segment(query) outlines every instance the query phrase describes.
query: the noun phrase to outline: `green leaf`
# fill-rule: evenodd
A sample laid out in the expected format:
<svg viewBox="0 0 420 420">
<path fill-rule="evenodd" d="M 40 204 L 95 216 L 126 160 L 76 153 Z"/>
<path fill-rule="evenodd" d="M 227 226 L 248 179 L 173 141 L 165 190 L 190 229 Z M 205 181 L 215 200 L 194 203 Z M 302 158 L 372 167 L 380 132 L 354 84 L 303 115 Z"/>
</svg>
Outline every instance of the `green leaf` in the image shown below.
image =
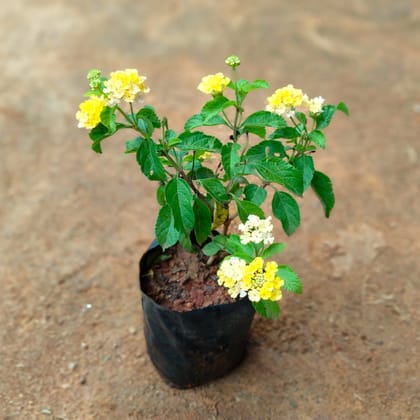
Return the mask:
<svg viewBox="0 0 420 420">
<path fill-rule="evenodd" d="M 319 171 L 315 171 L 311 184 L 311 186 L 314 191 L 323 205 L 325 216 L 328 218 L 335 203 L 335 200 L 332 183 L 329 177 L 323 173 Z"/>
<path fill-rule="evenodd" d="M 283 228 L 287 235 L 293 234 L 300 224 L 300 212 L 298 204 L 292 196 L 285 192 L 275 191 L 272 202 L 272 210 L 275 217 L 281 221 Z"/>
<path fill-rule="evenodd" d="M 100 141 L 96 141 L 92 142 L 91 146 L 92 150 L 96 152 L 97 153 L 102 153 L 102 150 L 101 146 Z"/>
<path fill-rule="evenodd" d="M 110 134 L 114 133 L 117 129 L 115 119 L 116 121 L 115 111 L 115 107 L 111 107 L 105 106 L 100 115 L 100 119 L 102 124 L 107 128 Z"/>
<path fill-rule="evenodd" d="M 141 143 L 136 155 L 137 159 L 142 171 L 147 178 L 151 180 L 166 180 L 166 174 L 163 166 L 159 159 L 157 152 L 157 148 L 155 144 L 152 140 L 148 139 L 144 139 Z"/>
<path fill-rule="evenodd" d="M 223 204 L 228 201 L 229 201 L 229 197 L 223 184 L 219 179 L 215 178 L 204 178 L 199 180 L 200 183 L 204 188 L 212 197 L 218 201 Z"/>
<path fill-rule="evenodd" d="M 307 119 L 305 114 L 301 112 L 295 112 L 295 115 L 298 120 L 304 125 L 308 124 L 307 123 Z"/>
<path fill-rule="evenodd" d="M 213 117 L 221 112 L 225 109 L 231 106 L 235 105 L 235 102 L 229 99 L 222 95 L 218 95 L 213 99 L 207 102 L 203 107 L 200 114 L 204 117 L 204 120 Z"/>
<path fill-rule="evenodd" d="M 262 89 L 268 88 L 268 84 L 265 80 L 259 79 L 255 80 L 252 82 L 242 79 L 241 79 L 237 81 L 237 88 L 241 91 L 245 93 L 249 93 L 251 90 L 263 88 Z"/>
<path fill-rule="evenodd" d="M 262 256 L 262 258 L 265 259 L 272 257 L 272 256 L 280 253 L 285 249 L 286 245 L 283 243 L 274 243 L 270 245 L 263 251 Z"/>
<path fill-rule="evenodd" d="M 236 82 L 235 83 L 237 91 L 239 98 L 239 103 L 242 103 L 245 98 L 250 91 L 256 89 L 262 88 L 266 88 L 268 87 L 268 83 L 264 80 L 256 80 L 252 82 L 248 82 L 250 81 L 243 79 L 241 79 Z M 229 88 L 230 86 L 233 90 L 234 88 L 233 83 L 231 82 Z"/>
<path fill-rule="evenodd" d="M 165 190 L 166 200 L 172 211 L 174 218 L 174 227 L 181 233 L 183 233 L 188 236 L 191 231 L 194 227 L 195 219 L 193 208 L 193 194 L 190 187 L 186 181 L 181 178 L 175 178 L 171 179 L 168 183 Z"/>
<path fill-rule="evenodd" d="M 136 119 L 140 118 L 144 118 L 150 121 L 152 124 L 154 128 L 160 128 L 161 126 L 161 122 L 155 111 L 155 110 L 152 106 L 148 105 L 146 105 L 136 113 Z"/>
<path fill-rule="evenodd" d="M 169 205 L 164 205 L 160 210 L 156 221 L 155 228 L 155 233 L 157 240 L 159 244 L 162 248 L 164 250 L 175 244 L 179 240 L 180 234 L 175 228 L 174 223 L 174 218 L 171 209 Z"/>
<path fill-rule="evenodd" d="M 186 250 L 191 253 L 195 253 L 196 251 L 194 248 L 189 234 L 185 234 L 181 233 L 180 236 L 179 242 L 182 247 Z"/>
<path fill-rule="evenodd" d="M 266 137 L 266 129 L 265 127 L 257 126 L 246 126 L 246 130 L 241 130 L 241 132 L 250 133 L 252 133 L 258 136 L 263 139 Z"/>
<path fill-rule="evenodd" d="M 256 215 L 261 218 L 265 218 L 265 216 L 263 210 L 257 205 L 249 201 L 245 200 L 239 200 L 238 198 L 234 197 L 237 206 L 238 212 L 239 217 L 242 223 L 245 223 L 247 220 L 249 215 L 253 214 Z"/>
<path fill-rule="evenodd" d="M 305 190 L 310 186 L 314 173 L 314 167 L 313 158 L 310 156 L 306 155 L 302 155 L 298 157 L 297 157 L 295 161 L 294 162 L 294 166 L 302 173 L 303 181 L 303 191 L 307 191 Z"/>
<path fill-rule="evenodd" d="M 126 146 L 125 153 L 130 153 L 137 152 L 137 151 L 139 148 L 141 143 L 144 139 L 141 137 L 136 137 L 136 138 L 129 140 L 125 143 Z"/>
<path fill-rule="evenodd" d="M 238 143 L 234 143 L 230 142 L 230 143 L 223 145 L 221 151 L 221 158 L 222 162 L 226 175 L 229 179 L 235 177 L 238 172 L 238 166 L 240 162 L 240 158 L 238 154 L 241 147 Z"/>
<path fill-rule="evenodd" d="M 224 247 L 228 253 L 237 257 L 244 259 L 249 264 L 255 257 L 255 250 L 253 244 L 249 243 L 247 244 L 243 244 L 240 242 L 240 238 L 238 234 L 233 234 L 228 236 Z"/>
<path fill-rule="evenodd" d="M 267 111 L 257 111 L 246 118 L 240 127 L 245 131 L 247 130 L 246 127 L 269 127 L 280 128 L 286 126 L 285 120 L 280 116 L 274 113 Z"/>
<path fill-rule="evenodd" d="M 136 122 L 138 128 L 141 132 L 146 138 L 150 138 L 152 136 L 154 129 L 152 122 L 145 118 L 138 118 Z"/>
<path fill-rule="evenodd" d="M 280 265 L 278 268 L 277 274 L 284 282 L 283 289 L 294 293 L 301 294 L 303 290 L 301 281 L 296 273 L 288 266 L 284 265 Z"/>
<path fill-rule="evenodd" d="M 264 165 L 266 161 L 271 159 L 274 157 L 278 157 L 282 158 L 286 156 L 285 152 L 284 147 L 281 142 L 273 140 L 269 140 L 267 141 L 263 141 L 252 147 L 248 150 L 245 156 L 246 164 L 245 172 L 250 172 L 257 165 Z"/>
<path fill-rule="evenodd" d="M 212 214 L 209 208 L 199 198 L 195 197 L 194 202 L 193 211 L 194 209 L 195 220 L 194 231 L 197 242 L 200 246 L 209 236 L 211 231 L 212 223 Z"/>
<path fill-rule="evenodd" d="M 197 168 L 192 172 L 189 173 L 189 176 L 193 179 L 198 180 L 208 178 L 214 178 L 215 176 L 214 172 L 209 168 L 205 167 L 200 167 L 198 168 Z"/>
<path fill-rule="evenodd" d="M 296 128 L 292 127 L 285 127 L 277 129 L 270 135 L 269 139 L 276 139 L 280 138 L 289 139 L 294 139 L 300 137 L 301 134 Z"/>
<path fill-rule="evenodd" d="M 322 131 L 318 130 L 313 130 L 315 131 L 310 132 L 308 137 L 312 142 L 320 147 L 320 148 L 325 149 L 326 145 L 326 140 L 325 136 Z"/>
<path fill-rule="evenodd" d="M 251 202 L 258 206 L 259 206 L 264 202 L 267 195 L 267 191 L 262 187 L 255 184 L 250 184 L 245 187 L 244 191 L 246 200 Z"/>
<path fill-rule="evenodd" d="M 202 250 L 205 255 L 210 256 L 217 254 L 220 250 L 224 249 L 227 239 L 227 237 L 223 235 L 216 235 L 212 240 L 212 241 L 205 245 L 202 249 Z"/>
<path fill-rule="evenodd" d="M 166 202 L 165 191 L 166 185 L 162 184 L 157 188 L 156 193 L 156 197 L 157 201 L 160 206 L 163 206 L 167 204 Z"/>
<path fill-rule="evenodd" d="M 259 173 L 265 180 L 279 184 L 283 186 L 295 194 L 301 196 L 303 192 L 303 183 L 302 174 L 298 170 L 288 163 L 279 158 L 272 158 L 266 162 L 257 164 L 256 168 Z"/>
<path fill-rule="evenodd" d="M 349 116 L 349 111 L 347 106 L 344 102 L 340 102 L 337 106 L 336 109 L 342 112 L 348 116 Z"/>
<path fill-rule="evenodd" d="M 325 105 L 322 107 L 322 111 L 320 114 L 316 115 L 314 119 L 316 123 L 316 129 L 319 130 L 326 128 L 330 123 L 333 116 L 337 108 L 333 105 Z"/>
<path fill-rule="evenodd" d="M 215 137 L 207 135 L 201 132 L 197 131 L 198 132 L 183 132 L 178 138 L 182 141 L 176 145 L 177 148 L 184 151 L 199 151 L 220 152 L 222 145 L 220 141 Z"/>
<path fill-rule="evenodd" d="M 280 308 L 278 302 L 273 301 L 269 300 L 261 300 L 258 302 L 252 302 L 253 306 L 257 313 L 259 313 L 262 317 L 270 319 L 277 319 L 280 313 Z"/>
<path fill-rule="evenodd" d="M 89 136 L 92 141 L 97 142 L 102 140 L 105 138 L 110 136 L 111 134 L 108 129 L 104 124 L 100 123 L 89 132 Z"/>
<path fill-rule="evenodd" d="M 224 119 L 218 115 L 215 115 L 211 117 L 206 118 L 200 113 L 192 116 L 187 120 L 184 126 L 185 131 L 189 131 L 197 127 L 205 126 L 226 125 L 226 123 Z"/>
</svg>

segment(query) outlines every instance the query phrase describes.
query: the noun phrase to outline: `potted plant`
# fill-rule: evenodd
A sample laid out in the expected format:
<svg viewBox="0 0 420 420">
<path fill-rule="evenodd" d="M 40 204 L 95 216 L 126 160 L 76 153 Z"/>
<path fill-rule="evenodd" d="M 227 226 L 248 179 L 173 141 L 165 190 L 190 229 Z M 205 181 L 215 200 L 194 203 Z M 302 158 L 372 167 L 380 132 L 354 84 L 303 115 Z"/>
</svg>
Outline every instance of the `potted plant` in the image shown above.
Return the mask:
<svg viewBox="0 0 420 420">
<path fill-rule="evenodd" d="M 159 372 L 170 384 L 182 388 L 195 386 L 221 376 L 236 366 L 243 358 L 249 329 L 255 311 L 264 317 L 273 318 L 279 316 L 282 290 L 298 293 L 302 292 L 301 280 L 292 268 L 272 259 L 284 249 L 284 243 L 274 241 L 272 217 L 278 219 L 287 235 L 291 235 L 300 225 L 299 205 L 293 196 L 301 197 L 310 186 L 319 198 L 328 218 L 334 205 L 334 194 L 329 176 L 315 169 L 313 154 L 326 146 L 324 131 L 337 110 L 349 114 L 343 101 L 337 105 L 325 104 L 322 97 L 310 97 L 290 84 L 274 91 L 268 98 L 265 108 L 249 113 L 244 108 L 246 98 L 253 90 L 269 88 L 265 80 L 248 81 L 238 77 L 239 57 L 231 56 L 225 60 L 232 74 L 217 73 L 202 78 L 197 90 L 211 96 L 200 111 L 187 119 L 182 132 L 173 131 L 166 118 L 160 118 L 152 106 L 143 104 L 144 98 L 150 90 L 145 77 L 133 69 L 112 72 L 107 78 L 98 70 L 91 70 L 88 74 L 90 88 L 76 115 L 79 127 L 89 129 L 92 150 L 102 154 L 101 142 L 121 130 L 131 131 L 135 135 L 126 142 L 125 152 L 134 154 L 143 174 L 157 185 L 156 195 L 160 208 L 155 225 L 155 240 L 140 260 L 140 274 L 146 343 L 149 355 Z M 215 126 L 224 127 L 222 139 L 203 131 Z M 272 215 L 266 214 L 269 207 Z"/>
</svg>

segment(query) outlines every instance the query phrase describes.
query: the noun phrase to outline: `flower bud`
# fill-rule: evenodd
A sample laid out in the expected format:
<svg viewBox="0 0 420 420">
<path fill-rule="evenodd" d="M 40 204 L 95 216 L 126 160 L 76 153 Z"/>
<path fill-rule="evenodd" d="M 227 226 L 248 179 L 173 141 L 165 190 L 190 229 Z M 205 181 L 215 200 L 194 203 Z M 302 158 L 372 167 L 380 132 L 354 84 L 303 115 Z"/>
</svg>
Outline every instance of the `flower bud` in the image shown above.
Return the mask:
<svg viewBox="0 0 420 420">
<path fill-rule="evenodd" d="M 234 69 L 240 65 L 240 61 L 239 57 L 235 55 L 230 55 L 225 61 L 226 64 Z"/>
</svg>

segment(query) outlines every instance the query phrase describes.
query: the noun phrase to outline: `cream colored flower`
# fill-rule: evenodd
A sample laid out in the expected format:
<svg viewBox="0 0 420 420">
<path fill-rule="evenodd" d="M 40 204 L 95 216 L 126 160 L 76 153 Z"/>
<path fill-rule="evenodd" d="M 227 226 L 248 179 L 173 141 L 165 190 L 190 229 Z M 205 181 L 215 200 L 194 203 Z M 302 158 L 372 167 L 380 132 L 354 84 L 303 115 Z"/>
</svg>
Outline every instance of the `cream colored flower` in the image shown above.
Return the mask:
<svg viewBox="0 0 420 420">
<path fill-rule="evenodd" d="M 108 98 L 108 104 L 111 106 L 120 103 L 121 100 L 130 103 L 137 101 L 141 101 L 145 93 L 150 92 L 150 88 L 145 84 L 146 76 L 139 76 L 137 69 L 125 69 L 127 70 L 112 72 L 110 75 L 110 79 L 104 82 L 104 92 Z"/>
<path fill-rule="evenodd" d="M 197 89 L 204 93 L 208 94 L 215 95 L 222 93 L 230 82 L 230 78 L 226 77 L 223 73 L 216 73 L 216 74 L 203 77 L 199 85 L 198 85 Z"/>
<path fill-rule="evenodd" d="M 237 227 L 242 233 L 240 236 L 240 240 L 242 244 L 246 244 L 250 242 L 258 243 L 263 242 L 267 245 L 273 243 L 274 239 L 272 234 L 273 226 L 271 222 L 271 216 L 265 219 L 261 219 L 255 215 L 249 215 L 247 220 L 245 224 L 241 224 Z"/>
<path fill-rule="evenodd" d="M 79 109 L 75 116 L 78 121 L 78 127 L 81 128 L 91 129 L 97 126 L 100 122 L 100 116 L 102 111 L 106 105 L 106 100 L 102 97 L 93 96 L 83 102 L 79 105 Z"/>
<path fill-rule="evenodd" d="M 315 114 L 317 114 L 321 112 L 324 101 L 325 101 L 323 97 L 319 96 L 308 100 L 305 105 L 308 107 L 310 113 Z"/>
</svg>

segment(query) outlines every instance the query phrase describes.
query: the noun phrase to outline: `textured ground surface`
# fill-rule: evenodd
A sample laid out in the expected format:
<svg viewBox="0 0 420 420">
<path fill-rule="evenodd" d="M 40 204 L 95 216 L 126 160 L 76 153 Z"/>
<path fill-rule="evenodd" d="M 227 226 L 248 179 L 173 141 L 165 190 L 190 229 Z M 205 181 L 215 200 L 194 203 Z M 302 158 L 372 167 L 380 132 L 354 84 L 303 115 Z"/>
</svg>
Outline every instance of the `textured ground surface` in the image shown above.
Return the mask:
<svg viewBox="0 0 420 420">
<path fill-rule="evenodd" d="M 0 112 L 0 227 L 0 417 L 6 419 L 125 419 L 281 419 L 420 419 L 419 379 L 420 191 L 419 142 L 420 120 L 420 6 L 416 0 L 284 1 L 126 1 L 41 0 L 30 2 L 15 0 L 0 8 L 1 45 Z M 173 390 L 162 383 L 146 356 L 137 283 L 137 260 L 151 240 L 156 209 L 153 188 L 139 172 L 132 156 L 123 156 L 123 138 L 108 142 L 101 157 L 90 151 L 86 132 L 75 127 L 74 113 L 85 89 L 86 70 L 95 66 L 107 71 L 134 66 L 147 75 L 152 88 L 149 101 L 180 130 L 184 118 L 198 110 L 205 98 L 195 88 L 202 75 L 223 70 L 223 59 L 234 51 L 243 58 L 243 77 L 269 79 L 273 88 L 292 82 L 314 96 L 320 94 L 333 103 L 345 99 L 352 112 L 351 119 L 340 115 L 328 130 L 329 149 L 318 156 L 318 166 L 333 178 L 338 202 L 330 220 L 324 220 L 314 195 L 306 194 L 302 210 L 302 228 L 289 242 L 283 261 L 295 266 L 305 284 L 304 296 L 284 298 L 282 318 L 274 322 L 254 321 L 248 359 L 234 373 L 205 387 L 186 391 Z M 249 106 L 258 108 L 265 98 L 255 95 Z"/>
</svg>

